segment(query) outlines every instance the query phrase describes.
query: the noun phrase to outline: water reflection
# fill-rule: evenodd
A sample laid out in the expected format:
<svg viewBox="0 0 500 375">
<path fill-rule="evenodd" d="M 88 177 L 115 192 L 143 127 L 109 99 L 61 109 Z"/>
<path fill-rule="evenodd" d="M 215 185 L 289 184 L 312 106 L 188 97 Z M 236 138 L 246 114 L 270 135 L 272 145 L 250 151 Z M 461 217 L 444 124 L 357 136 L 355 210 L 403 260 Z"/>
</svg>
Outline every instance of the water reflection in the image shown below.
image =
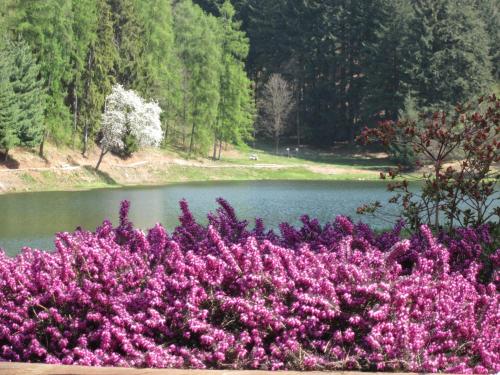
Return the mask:
<svg viewBox="0 0 500 375">
<path fill-rule="evenodd" d="M 216 209 L 215 199 L 221 196 L 227 199 L 235 208 L 237 213 L 241 218 L 250 219 L 252 224 L 255 217 L 262 217 L 268 226 L 275 228 L 284 220 L 298 225 L 300 216 L 305 213 L 318 218 L 324 223 L 340 214 L 349 215 L 356 219 L 355 211 L 358 206 L 375 200 L 386 201 L 390 195 L 385 188 L 385 184 L 380 182 L 300 181 L 256 181 L 252 182 L 218 182 L 182 184 L 159 187 L 98 190 L 79 192 L 52 192 L 17 194 L 0 196 L 0 247 L 6 249 L 9 254 L 15 254 L 24 245 L 48 249 L 52 248 L 53 233 L 61 231 L 72 231 L 78 226 L 88 229 L 95 229 L 106 217 L 116 224 L 120 200 L 129 199 L 132 203 L 131 218 L 136 225 L 142 228 L 149 228 L 159 221 L 170 230 L 178 224 L 179 209 L 178 203 L 181 198 L 187 199 L 196 218 L 204 222 L 207 213 Z M 371 218 L 363 217 L 364 221 L 370 222 Z M 373 221 L 374 225 L 381 224 Z"/>
</svg>

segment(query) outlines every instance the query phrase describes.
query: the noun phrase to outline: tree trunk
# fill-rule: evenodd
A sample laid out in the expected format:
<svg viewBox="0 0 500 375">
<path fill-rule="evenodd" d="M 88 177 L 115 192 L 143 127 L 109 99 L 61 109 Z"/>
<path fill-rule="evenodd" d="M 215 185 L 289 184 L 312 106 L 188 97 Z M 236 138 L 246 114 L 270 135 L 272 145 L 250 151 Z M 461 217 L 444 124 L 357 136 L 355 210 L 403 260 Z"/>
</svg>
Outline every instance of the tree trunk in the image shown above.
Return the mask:
<svg viewBox="0 0 500 375">
<path fill-rule="evenodd" d="M 169 133 L 169 123 L 167 119 L 164 133 L 164 143 L 167 144 L 167 141 Z"/>
<path fill-rule="evenodd" d="M 95 171 L 98 171 L 101 163 L 103 159 L 103 158 L 108 151 L 103 149 L 102 148 L 100 156 L 95 168 Z"/>
<path fill-rule="evenodd" d="M 217 160 L 217 148 L 218 140 L 216 135 L 214 135 L 214 136 L 213 153 L 212 158 L 214 161 Z"/>
<path fill-rule="evenodd" d="M 299 82 L 297 92 L 297 106 L 296 111 L 297 133 L 297 147 L 299 147 L 300 149 L 301 143 L 301 126 L 302 118 L 301 120 L 302 112 L 302 105 L 304 78 L 303 79 L 304 71 L 303 66 L 301 62 L 299 66 L 300 71 Z"/>
<path fill-rule="evenodd" d="M 193 152 L 194 142 L 194 138 L 196 125 L 194 121 L 192 125 L 192 130 L 190 139 L 190 143 L 189 147 L 188 156 L 191 156 L 192 150 Z"/>
<path fill-rule="evenodd" d="M 73 102 L 73 112 L 74 110 L 73 117 L 73 126 L 72 143 L 72 147 L 74 151 L 77 129 L 78 107 L 78 97 L 77 95 L 76 84 L 73 88 L 74 101 Z"/>
<path fill-rule="evenodd" d="M 88 146 L 88 135 L 89 131 L 88 127 L 88 118 L 90 115 L 88 108 L 90 107 L 88 95 L 89 95 L 90 86 L 92 79 L 90 75 L 86 80 L 85 85 L 85 92 L 87 96 L 84 96 L 84 105 L 86 102 L 86 106 L 87 110 L 84 122 L 84 135 L 82 151 L 82 156 L 86 157 Z M 94 51 L 92 47 L 88 54 L 87 65 L 87 69 L 90 73 L 93 67 L 93 55 Z M 105 99 L 104 107 L 104 111 L 106 111 L 107 102 Z"/>
<path fill-rule="evenodd" d="M 222 142 L 222 140 L 219 140 L 219 145 L 218 156 L 218 160 L 222 159 L 221 158 Z"/>
<path fill-rule="evenodd" d="M 299 105 L 296 111 L 296 115 L 297 131 L 297 146 L 300 147 L 300 120 Z"/>
<path fill-rule="evenodd" d="M 82 155 L 85 156 L 86 156 L 88 144 L 88 121 L 89 120 L 85 119 L 84 126 L 84 137 L 83 142 Z"/>
<path fill-rule="evenodd" d="M 46 132 L 44 130 L 41 141 L 39 148 L 39 156 L 42 158 L 44 158 L 44 145 L 46 136 Z"/>
<path fill-rule="evenodd" d="M 8 161 L 8 157 L 9 149 L 5 149 L 4 162 L 7 162 Z"/>
<path fill-rule="evenodd" d="M 438 192 L 440 187 L 439 186 L 439 178 L 440 162 L 436 167 L 435 175 L 436 183 L 438 184 L 436 193 L 436 197 L 435 204 L 436 204 L 435 211 L 435 230 L 437 231 L 439 228 L 439 194 Z"/>
<path fill-rule="evenodd" d="M 275 135 L 275 152 L 277 156 L 279 152 L 279 135 Z"/>
</svg>

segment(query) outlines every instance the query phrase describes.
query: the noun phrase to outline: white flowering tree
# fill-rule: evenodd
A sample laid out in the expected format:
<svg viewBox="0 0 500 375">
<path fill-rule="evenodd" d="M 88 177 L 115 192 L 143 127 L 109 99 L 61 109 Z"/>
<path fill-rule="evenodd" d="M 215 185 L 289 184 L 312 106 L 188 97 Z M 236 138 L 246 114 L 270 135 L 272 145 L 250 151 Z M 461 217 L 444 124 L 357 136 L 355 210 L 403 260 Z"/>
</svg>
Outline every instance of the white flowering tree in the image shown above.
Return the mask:
<svg viewBox="0 0 500 375">
<path fill-rule="evenodd" d="M 129 135 L 134 137 L 139 147 L 146 147 L 148 146 L 157 147 L 162 143 L 163 135 L 160 119 L 161 109 L 156 102 L 145 102 L 137 93 L 132 90 L 127 90 L 118 84 L 112 88 L 112 92 L 107 96 L 106 101 L 105 110 L 102 116 L 101 125 L 102 138 L 100 142 L 101 153 L 95 169 L 98 170 L 104 156 L 110 151 L 119 152 L 125 148 L 124 138 Z"/>
</svg>

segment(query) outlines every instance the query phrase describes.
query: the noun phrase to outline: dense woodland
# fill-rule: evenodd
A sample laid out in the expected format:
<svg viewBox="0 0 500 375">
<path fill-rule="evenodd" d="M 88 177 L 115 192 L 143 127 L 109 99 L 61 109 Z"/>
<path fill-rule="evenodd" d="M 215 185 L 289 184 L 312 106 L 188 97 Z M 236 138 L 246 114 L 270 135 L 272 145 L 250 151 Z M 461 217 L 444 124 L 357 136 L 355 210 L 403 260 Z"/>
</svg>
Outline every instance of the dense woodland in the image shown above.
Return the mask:
<svg viewBox="0 0 500 375">
<path fill-rule="evenodd" d="M 408 112 L 447 108 L 491 91 L 499 80 L 500 54 L 500 14 L 497 0 L 272 0 L 195 0 L 67 0 L 0 0 L 0 150 L 5 152 L 15 146 L 39 147 L 41 154 L 47 140 L 81 149 L 84 154 L 100 140 L 100 123 L 107 96 L 116 82 L 148 99 L 157 101 L 162 110 L 163 144 L 182 148 L 190 153 L 211 153 L 218 158 L 223 143 L 235 143 L 266 137 L 265 89 L 269 77 L 278 73 L 286 82 L 293 100 L 283 130 L 290 142 L 326 146 L 336 141 L 352 141 L 363 126 L 384 118 L 394 119 Z"/>
</svg>

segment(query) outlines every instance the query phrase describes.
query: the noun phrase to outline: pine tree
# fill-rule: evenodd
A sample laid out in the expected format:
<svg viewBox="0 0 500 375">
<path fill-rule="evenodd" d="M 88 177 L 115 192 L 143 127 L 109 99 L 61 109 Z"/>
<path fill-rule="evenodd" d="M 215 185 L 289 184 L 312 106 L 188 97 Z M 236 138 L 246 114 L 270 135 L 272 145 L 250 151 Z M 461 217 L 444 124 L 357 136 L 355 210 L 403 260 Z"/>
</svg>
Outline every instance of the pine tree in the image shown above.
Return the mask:
<svg viewBox="0 0 500 375">
<path fill-rule="evenodd" d="M 474 0 L 474 6 L 476 7 L 477 11 L 485 24 L 486 33 L 489 38 L 489 53 L 492 63 L 492 73 L 497 83 L 500 79 L 500 8 L 498 0 Z"/>
<path fill-rule="evenodd" d="M 211 138 L 211 130 L 216 123 L 218 110 L 219 97 L 221 49 L 217 35 L 218 21 L 212 16 L 206 14 L 189 0 L 184 0 L 175 5 L 175 25 L 176 43 L 179 49 L 180 57 L 184 66 L 184 73 L 185 107 L 184 121 L 191 126 L 189 146 L 188 150 L 189 154 L 195 151 L 195 147 L 200 151 L 206 151 Z"/>
<path fill-rule="evenodd" d="M 14 65 L 11 74 L 12 87 L 19 110 L 19 114 L 16 125 L 16 133 L 20 145 L 31 147 L 39 145 L 42 139 L 44 127 L 44 115 L 46 99 L 43 80 L 39 79 L 40 68 L 36 62 L 27 43 L 21 40 L 16 42 L 10 43 L 9 48 L 11 52 Z"/>
<path fill-rule="evenodd" d="M 167 141 L 169 133 L 181 117 L 182 107 L 182 91 L 181 87 L 182 67 L 177 54 L 173 27 L 172 0 L 144 0 L 144 4 L 141 6 L 140 19 L 144 28 L 142 62 L 136 89 L 147 98 L 157 100 L 163 110 L 162 119 L 165 141 Z"/>
<path fill-rule="evenodd" d="M 94 137 L 100 127 L 101 114 L 104 109 L 105 99 L 110 92 L 115 81 L 115 67 L 118 63 L 119 58 L 114 41 L 113 19 L 111 9 L 106 0 L 97 0 L 97 27 L 95 32 L 96 36 L 91 42 L 88 48 L 82 75 L 82 96 L 79 123 L 82 135 L 82 154 L 85 155 L 87 151 L 89 143 Z"/>
<path fill-rule="evenodd" d="M 363 104 L 363 116 L 365 121 L 371 122 L 381 119 L 389 119 L 396 120 L 399 112 L 404 106 L 405 98 L 408 94 L 409 74 L 409 58 L 413 49 L 413 42 L 410 38 L 409 31 L 409 25 L 413 18 L 414 13 L 409 0 L 383 0 L 378 2 L 379 17 L 376 21 L 378 24 L 375 30 L 375 41 L 367 45 L 368 56 L 366 70 L 367 82 Z"/>
<path fill-rule="evenodd" d="M 249 136 L 253 123 L 253 100 L 251 89 L 251 82 L 248 78 L 244 69 L 244 62 L 249 52 L 249 42 L 244 32 L 240 30 L 240 23 L 234 19 L 235 11 L 230 2 L 226 0 L 219 10 L 220 16 L 220 38 L 222 45 L 220 82 L 220 97 L 217 122 L 214 127 L 214 136 L 213 159 L 219 159 L 223 141 L 237 143 Z M 217 146 L 220 151 L 217 156 Z"/>
<path fill-rule="evenodd" d="M 48 97 L 45 116 L 45 131 L 40 146 L 40 154 L 43 154 L 43 147 L 45 136 L 49 136 L 57 142 L 67 141 L 71 132 L 71 123 L 69 109 L 64 102 L 67 91 L 67 85 L 71 80 L 72 69 L 70 60 L 73 37 L 71 22 L 73 18 L 71 0 L 46 0 L 42 1 L 36 0 L 16 0 L 15 4 L 16 10 L 15 14 L 11 21 L 11 25 L 15 32 L 19 33 L 30 46 L 40 64 L 40 73 L 46 86 Z"/>
<path fill-rule="evenodd" d="M 115 41 L 119 55 L 119 59 L 116 70 L 117 76 L 117 81 L 129 88 L 136 89 L 140 82 L 140 76 L 143 65 L 143 51 L 144 45 L 142 41 L 144 37 L 144 26 L 141 22 L 140 15 L 140 11 L 141 5 L 150 6 L 139 1 L 129 0 L 108 0 L 113 18 Z"/>
<path fill-rule="evenodd" d="M 492 69 L 489 54 L 489 42 L 485 29 L 485 25 L 472 5 L 466 2 L 455 0 L 419 0 L 412 3 L 415 13 L 411 27 L 411 32 L 417 48 L 412 50 L 410 70 L 408 74 L 411 79 L 410 87 L 416 93 L 419 106 L 425 110 L 431 110 L 435 108 L 449 108 L 458 103 L 463 103 L 480 94 L 491 85 L 491 73 Z"/>
<path fill-rule="evenodd" d="M 16 128 L 19 115 L 19 108 L 14 91 L 12 83 L 10 79 L 14 72 L 14 62 L 12 55 L 8 49 L 4 47 L 0 51 L 0 148 L 4 153 L 4 160 L 6 161 L 8 157 L 8 153 L 10 149 L 18 144 L 19 140 L 16 133 Z"/>
<path fill-rule="evenodd" d="M 87 95 L 84 87 L 83 74 L 88 63 L 87 59 L 90 47 L 95 43 L 97 36 L 98 19 L 97 6 L 98 0 L 79 0 L 77 1 L 72 1 L 72 11 L 73 15 L 72 30 L 74 37 L 71 47 L 72 80 L 68 86 L 68 98 L 67 102 L 71 103 L 70 105 L 73 117 L 72 138 L 73 149 L 77 138 L 79 116 L 80 118 L 80 109 L 82 98 Z"/>
</svg>

